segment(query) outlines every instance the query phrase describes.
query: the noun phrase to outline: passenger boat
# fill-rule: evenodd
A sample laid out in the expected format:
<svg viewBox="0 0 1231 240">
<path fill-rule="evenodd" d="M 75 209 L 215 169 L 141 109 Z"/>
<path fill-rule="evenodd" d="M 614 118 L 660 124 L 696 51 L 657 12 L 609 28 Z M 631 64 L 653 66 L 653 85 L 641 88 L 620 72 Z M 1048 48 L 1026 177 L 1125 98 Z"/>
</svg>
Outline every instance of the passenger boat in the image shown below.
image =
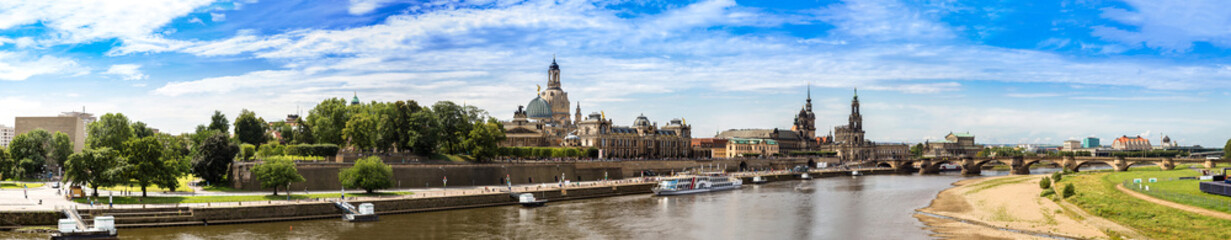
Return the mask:
<svg viewBox="0 0 1231 240">
<path fill-rule="evenodd" d="M 660 181 L 658 185 L 651 190 L 658 196 L 665 196 L 691 194 L 738 189 L 742 184 L 742 180 L 734 177 L 727 176 L 720 174 L 710 174 L 706 175 L 674 177 Z"/>
<path fill-rule="evenodd" d="M 809 180 L 813 178 L 813 177 L 808 174 L 808 173 L 804 173 L 800 175 L 800 179 L 807 180 Z"/>
</svg>

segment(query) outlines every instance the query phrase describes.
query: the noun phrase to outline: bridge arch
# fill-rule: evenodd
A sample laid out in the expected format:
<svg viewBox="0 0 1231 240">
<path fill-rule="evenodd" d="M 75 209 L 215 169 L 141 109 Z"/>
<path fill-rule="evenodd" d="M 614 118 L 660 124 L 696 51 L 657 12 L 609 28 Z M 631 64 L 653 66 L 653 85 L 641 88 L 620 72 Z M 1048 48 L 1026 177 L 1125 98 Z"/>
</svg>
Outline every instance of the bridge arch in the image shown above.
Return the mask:
<svg viewBox="0 0 1231 240">
<path fill-rule="evenodd" d="M 1087 160 L 1083 161 L 1079 161 L 1068 169 L 1071 171 L 1076 172 L 1080 172 L 1082 167 L 1092 167 L 1101 165 L 1105 165 L 1114 170 L 1115 166 L 1113 162 L 1101 160 Z"/>
<path fill-rule="evenodd" d="M 748 166 L 746 162 L 745 161 L 741 161 L 739 164 L 739 169 L 742 173 L 742 171 L 746 171 L 748 168 Z"/>
<path fill-rule="evenodd" d="M 891 165 L 889 162 L 878 162 L 876 165 L 876 167 L 881 168 L 890 168 L 894 167 L 892 163 Z"/>
</svg>

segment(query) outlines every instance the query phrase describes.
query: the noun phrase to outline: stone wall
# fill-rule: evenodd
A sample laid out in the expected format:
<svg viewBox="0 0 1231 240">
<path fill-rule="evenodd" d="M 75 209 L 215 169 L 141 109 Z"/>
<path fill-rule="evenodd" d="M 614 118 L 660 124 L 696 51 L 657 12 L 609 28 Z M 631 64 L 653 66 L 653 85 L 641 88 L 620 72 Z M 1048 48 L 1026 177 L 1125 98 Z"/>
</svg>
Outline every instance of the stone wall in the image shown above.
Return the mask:
<svg viewBox="0 0 1231 240">
<path fill-rule="evenodd" d="M 30 226 L 39 226 L 54 225 L 64 216 L 62 213 L 54 211 L 5 211 L 0 213 L 0 230 L 10 230 Z"/>
<path fill-rule="evenodd" d="M 395 188 L 443 187 L 446 176 L 448 186 L 468 186 L 501 185 L 507 175 L 513 184 L 540 183 L 554 183 L 562 178 L 574 181 L 589 181 L 603 179 L 622 179 L 628 177 L 640 177 L 643 171 L 652 171 L 661 175 L 701 167 L 731 171 L 738 171 L 742 162 L 748 169 L 786 169 L 799 165 L 806 165 L 810 160 L 814 162 L 837 162 L 835 158 L 785 158 L 781 159 L 721 159 L 599 162 L 522 163 L 456 164 L 412 164 L 390 163 L 394 173 L 393 182 Z M 341 185 L 337 175 L 341 170 L 351 167 L 353 163 L 300 163 L 297 168 L 307 181 L 291 184 L 291 190 L 295 191 L 314 190 L 341 190 Z M 237 163 L 232 168 L 232 188 L 247 190 L 273 190 L 268 188 L 262 188 L 250 170 L 257 163 Z"/>
</svg>

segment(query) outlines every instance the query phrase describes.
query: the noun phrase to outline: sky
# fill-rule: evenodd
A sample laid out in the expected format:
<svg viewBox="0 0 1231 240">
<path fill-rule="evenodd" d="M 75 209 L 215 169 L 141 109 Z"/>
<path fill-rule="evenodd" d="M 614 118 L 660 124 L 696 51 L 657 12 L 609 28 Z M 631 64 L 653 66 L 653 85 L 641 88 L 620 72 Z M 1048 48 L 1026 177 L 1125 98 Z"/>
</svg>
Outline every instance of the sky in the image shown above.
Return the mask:
<svg viewBox="0 0 1231 240">
<path fill-rule="evenodd" d="M 739 128 L 789 128 L 805 100 L 809 83 L 819 133 L 846 123 L 852 95 L 857 87 L 868 139 L 883 142 L 918 142 L 941 138 L 949 132 L 970 132 L 981 143 L 1057 144 L 1094 135 L 1108 144 L 1116 137 L 1142 135 L 1157 145 L 1164 134 L 1181 144 L 1220 147 L 1230 136 L 1231 64 L 1231 12 L 1221 0 L 944 1 L 880 0 L 817 1 L 651 0 L 573 1 L 503 0 L 449 1 L 352 0 L 348 1 L 191 0 L 161 1 L 87 0 L 0 0 L 0 124 L 12 126 L 15 116 L 53 116 L 65 111 L 119 112 L 167 133 L 189 132 L 218 110 L 233 118 L 245 108 L 270 121 L 308 110 L 323 99 L 359 97 L 363 101 L 415 100 L 423 104 L 446 100 L 477 106 L 499 119 L 511 119 L 514 110 L 534 98 L 537 85 L 546 85 L 547 69 L 554 56 L 560 67 L 563 88 L 585 113 L 602 111 L 618 125 L 629 125 L 639 114 L 661 124 L 678 117 L 693 125 L 693 137 L 709 137 L 721 130 Z"/>
</svg>

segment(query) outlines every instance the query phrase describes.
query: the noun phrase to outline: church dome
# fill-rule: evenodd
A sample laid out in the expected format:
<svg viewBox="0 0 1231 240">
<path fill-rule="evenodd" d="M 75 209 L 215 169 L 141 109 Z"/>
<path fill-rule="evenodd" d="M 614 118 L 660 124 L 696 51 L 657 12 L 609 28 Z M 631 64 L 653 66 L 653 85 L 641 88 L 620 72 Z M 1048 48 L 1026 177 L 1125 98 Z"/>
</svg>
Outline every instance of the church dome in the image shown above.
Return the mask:
<svg viewBox="0 0 1231 240">
<path fill-rule="evenodd" d="M 552 117 L 552 113 L 550 105 L 544 100 L 537 96 L 528 103 L 526 112 L 528 118 L 535 118 L 544 119 Z"/>
<path fill-rule="evenodd" d="M 634 126 L 639 127 L 647 127 L 652 125 L 646 116 L 642 115 L 638 117 L 637 117 L 633 124 Z"/>
</svg>

